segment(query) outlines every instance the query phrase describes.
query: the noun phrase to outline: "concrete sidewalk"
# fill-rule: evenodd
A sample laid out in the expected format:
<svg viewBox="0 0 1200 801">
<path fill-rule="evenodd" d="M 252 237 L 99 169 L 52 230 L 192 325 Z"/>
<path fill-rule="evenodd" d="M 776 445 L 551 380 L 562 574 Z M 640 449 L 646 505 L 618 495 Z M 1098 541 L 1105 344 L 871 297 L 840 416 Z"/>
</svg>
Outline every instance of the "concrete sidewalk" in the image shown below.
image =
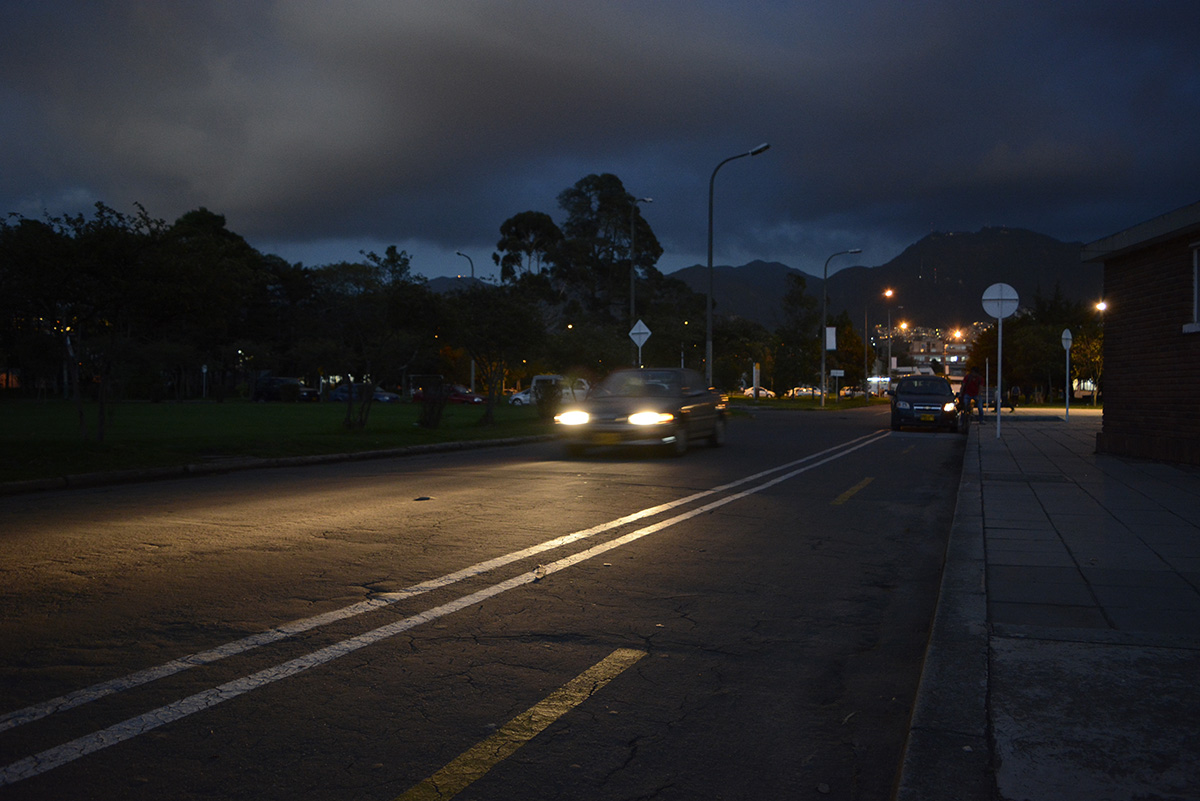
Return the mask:
<svg viewBox="0 0 1200 801">
<path fill-rule="evenodd" d="M 971 428 L 936 618 L 918 695 L 897 796 L 902 801 L 974 800 L 1002 801 L 1200 799 L 1200 469 L 1094 454 L 1101 414 L 1085 407 L 1071 410 L 1069 420 L 1046 410 L 1004 412 L 998 439 L 994 415 Z"/>
</svg>

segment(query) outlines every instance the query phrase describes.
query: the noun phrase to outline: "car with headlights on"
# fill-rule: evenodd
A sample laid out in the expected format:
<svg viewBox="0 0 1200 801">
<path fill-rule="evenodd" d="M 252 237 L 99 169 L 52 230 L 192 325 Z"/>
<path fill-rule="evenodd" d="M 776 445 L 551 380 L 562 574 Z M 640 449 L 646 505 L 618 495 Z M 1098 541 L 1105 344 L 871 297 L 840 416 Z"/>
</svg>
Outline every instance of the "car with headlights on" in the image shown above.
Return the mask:
<svg viewBox="0 0 1200 801">
<path fill-rule="evenodd" d="M 699 372 L 684 368 L 618 369 L 592 388 L 585 400 L 566 405 L 555 417 L 556 428 L 569 453 L 577 455 L 591 447 L 654 446 L 674 455 L 683 455 L 693 441 L 703 440 L 716 447 L 725 442 L 727 406 L 723 397 L 707 385 Z"/>
<path fill-rule="evenodd" d="M 930 375 L 915 375 L 898 378 L 894 387 L 888 393 L 891 397 L 891 430 L 899 430 L 904 427 L 918 427 L 942 429 L 954 432 L 965 431 L 965 420 L 958 399 L 948 381 L 940 376 Z"/>
</svg>

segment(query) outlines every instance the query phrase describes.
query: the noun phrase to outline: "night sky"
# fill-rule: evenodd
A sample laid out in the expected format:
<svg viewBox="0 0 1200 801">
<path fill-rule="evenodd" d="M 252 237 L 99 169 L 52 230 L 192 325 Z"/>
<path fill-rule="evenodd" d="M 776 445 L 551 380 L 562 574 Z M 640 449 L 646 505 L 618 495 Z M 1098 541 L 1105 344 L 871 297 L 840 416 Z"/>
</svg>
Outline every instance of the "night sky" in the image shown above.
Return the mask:
<svg viewBox="0 0 1200 801">
<path fill-rule="evenodd" d="M 716 180 L 715 262 L 779 261 L 817 275 L 828 254 L 860 246 L 862 256 L 835 260 L 833 267 L 882 264 L 931 231 L 973 231 L 985 226 L 1022 226 L 1067 241 L 1092 241 L 1200 199 L 1200 5 L 1194 2 L 812 1 L 475 2 L 429 1 L 134 2 L 5 0 L 0 9 L 0 211 L 29 215 L 89 212 L 96 200 L 130 212 L 135 202 L 168 221 L 199 205 L 226 216 L 228 226 L 261 250 L 316 266 L 395 244 L 412 254 L 414 272 L 430 277 L 466 272 L 469 254 L 480 276 L 495 272 L 490 259 L 502 221 L 523 210 L 545 211 L 561 222 L 556 195 L 589 173 L 614 173 L 632 194 L 655 199 L 641 208 L 666 250 L 658 266 L 664 273 L 705 261 L 708 181 L 716 164 L 767 141 L 770 151 L 724 165 Z"/>
</svg>

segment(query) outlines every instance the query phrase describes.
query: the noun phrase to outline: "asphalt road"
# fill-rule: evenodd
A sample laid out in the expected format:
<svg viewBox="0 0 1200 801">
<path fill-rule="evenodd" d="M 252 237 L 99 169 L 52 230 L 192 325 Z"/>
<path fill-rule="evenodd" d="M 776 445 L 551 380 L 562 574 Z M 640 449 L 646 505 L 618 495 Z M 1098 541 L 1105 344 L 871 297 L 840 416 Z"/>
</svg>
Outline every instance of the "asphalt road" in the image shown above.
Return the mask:
<svg viewBox="0 0 1200 801">
<path fill-rule="evenodd" d="M 934 606 L 964 446 L 959 435 L 888 431 L 886 408 L 818 413 L 763 412 L 734 421 L 725 448 L 696 447 L 682 460 L 621 452 L 568 460 L 555 443 L 4 498 L 0 558 L 0 797 L 6 799 L 416 799 L 600 799 L 887 798 L 892 793 Z"/>
</svg>

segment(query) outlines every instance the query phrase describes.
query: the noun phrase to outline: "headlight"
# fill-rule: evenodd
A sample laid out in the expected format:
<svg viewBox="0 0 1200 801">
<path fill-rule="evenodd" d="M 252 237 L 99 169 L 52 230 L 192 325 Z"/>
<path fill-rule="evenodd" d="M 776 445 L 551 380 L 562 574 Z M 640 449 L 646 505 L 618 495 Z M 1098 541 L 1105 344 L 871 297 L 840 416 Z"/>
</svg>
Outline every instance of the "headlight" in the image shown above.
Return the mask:
<svg viewBox="0 0 1200 801">
<path fill-rule="evenodd" d="M 630 415 L 627 421 L 631 424 L 641 426 L 668 423 L 674 420 L 674 415 L 668 413 L 648 412 L 642 412 Z"/>
<path fill-rule="evenodd" d="M 944 412 L 950 413 L 956 411 L 956 403 L 952 401 L 944 403 L 943 408 Z"/>
<path fill-rule="evenodd" d="M 899 409 L 910 409 L 910 405 L 907 401 L 898 400 L 896 403 L 896 407 Z"/>
<path fill-rule="evenodd" d="M 555 416 L 555 422 L 560 424 L 569 426 L 587 424 L 590 418 L 588 413 L 580 410 L 570 410 L 559 414 Z"/>
</svg>

